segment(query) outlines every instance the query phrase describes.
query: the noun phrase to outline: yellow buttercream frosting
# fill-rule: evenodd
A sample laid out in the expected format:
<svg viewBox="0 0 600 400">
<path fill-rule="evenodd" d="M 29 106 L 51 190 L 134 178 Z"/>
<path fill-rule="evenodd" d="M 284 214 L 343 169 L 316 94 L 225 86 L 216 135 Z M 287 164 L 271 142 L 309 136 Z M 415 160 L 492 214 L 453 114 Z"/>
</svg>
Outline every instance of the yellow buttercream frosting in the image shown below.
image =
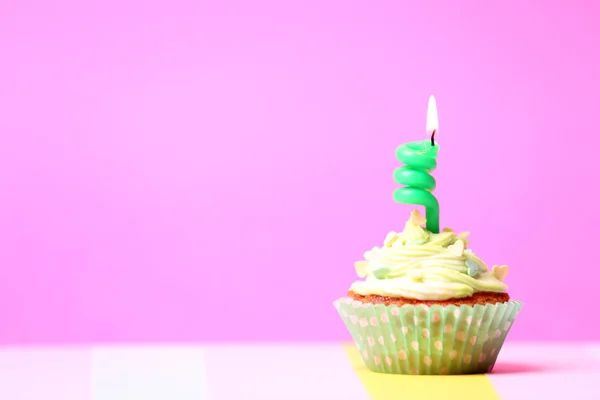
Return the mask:
<svg viewBox="0 0 600 400">
<path fill-rule="evenodd" d="M 422 300 L 444 300 L 452 298 L 468 297 L 477 292 L 506 292 L 507 287 L 502 281 L 508 272 L 508 266 L 496 266 L 490 271 L 485 263 L 468 248 L 467 232 L 457 234 L 448 228 L 437 234 L 431 233 L 421 226 L 427 221 L 414 209 L 402 232 L 391 232 L 386 236 L 383 247 L 375 247 L 364 254 L 365 260 L 355 263 L 357 274 L 365 279 L 352 284 L 349 290 L 362 295 L 374 294 L 383 296 L 400 297 Z"/>
</svg>

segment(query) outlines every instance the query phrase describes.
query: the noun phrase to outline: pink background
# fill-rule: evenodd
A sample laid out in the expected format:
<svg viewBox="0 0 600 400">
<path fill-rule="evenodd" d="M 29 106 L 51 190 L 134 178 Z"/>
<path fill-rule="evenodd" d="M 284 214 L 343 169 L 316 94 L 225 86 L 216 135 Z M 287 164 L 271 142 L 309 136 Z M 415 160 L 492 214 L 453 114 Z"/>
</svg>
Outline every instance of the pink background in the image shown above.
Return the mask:
<svg viewBox="0 0 600 400">
<path fill-rule="evenodd" d="M 597 228 L 600 221 L 597 117 L 600 104 L 599 6 L 592 1 L 520 1 L 485 2 L 477 1 L 297 2 L 108 2 L 3 2 L 0 8 L 0 343 L 120 341 L 325 340 L 350 339 L 332 305 L 355 278 L 353 264 L 370 247 L 380 244 L 388 230 L 401 229 L 411 207 L 392 202 L 395 146 L 424 138 L 427 96 L 436 94 L 441 125 L 437 197 L 441 201 L 441 225 L 472 232 L 472 248 L 489 263 L 510 264 L 510 294 L 527 303 L 510 339 L 571 340 L 600 339 L 590 306 L 600 302 Z"/>
</svg>

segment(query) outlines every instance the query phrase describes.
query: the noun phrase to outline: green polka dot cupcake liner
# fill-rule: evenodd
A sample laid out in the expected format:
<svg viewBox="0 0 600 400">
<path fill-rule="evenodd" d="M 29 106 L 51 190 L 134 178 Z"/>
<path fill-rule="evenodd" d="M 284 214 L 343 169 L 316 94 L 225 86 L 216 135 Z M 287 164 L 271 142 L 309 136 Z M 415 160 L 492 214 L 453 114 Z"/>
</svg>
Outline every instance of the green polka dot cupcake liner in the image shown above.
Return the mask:
<svg viewBox="0 0 600 400">
<path fill-rule="evenodd" d="M 522 302 L 514 301 L 483 305 L 440 306 L 410 305 L 399 306 L 364 303 L 347 298 L 336 300 L 334 305 L 349 331 L 368 369 L 375 372 L 395 374 L 438 375 L 473 374 L 491 372 L 504 341 L 522 306 Z"/>
</svg>

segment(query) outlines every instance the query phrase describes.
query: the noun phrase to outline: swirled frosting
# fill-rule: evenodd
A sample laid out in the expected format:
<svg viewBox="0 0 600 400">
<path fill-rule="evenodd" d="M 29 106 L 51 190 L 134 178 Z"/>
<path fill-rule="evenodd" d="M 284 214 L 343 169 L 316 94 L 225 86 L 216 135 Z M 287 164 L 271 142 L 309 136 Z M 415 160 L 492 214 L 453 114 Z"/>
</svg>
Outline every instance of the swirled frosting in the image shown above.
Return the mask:
<svg viewBox="0 0 600 400">
<path fill-rule="evenodd" d="M 355 262 L 357 275 L 365 279 L 352 284 L 349 290 L 362 295 L 376 295 L 425 300 L 444 300 L 452 298 L 468 297 L 477 292 L 506 292 L 507 287 L 502 281 L 508 272 L 508 266 L 495 266 L 491 269 L 468 248 L 467 232 L 457 234 L 448 228 L 437 234 L 431 233 L 421 226 L 427 221 L 415 209 L 406 223 L 403 232 L 389 232 L 382 247 L 375 247 L 364 254 L 365 261 Z"/>
</svg>

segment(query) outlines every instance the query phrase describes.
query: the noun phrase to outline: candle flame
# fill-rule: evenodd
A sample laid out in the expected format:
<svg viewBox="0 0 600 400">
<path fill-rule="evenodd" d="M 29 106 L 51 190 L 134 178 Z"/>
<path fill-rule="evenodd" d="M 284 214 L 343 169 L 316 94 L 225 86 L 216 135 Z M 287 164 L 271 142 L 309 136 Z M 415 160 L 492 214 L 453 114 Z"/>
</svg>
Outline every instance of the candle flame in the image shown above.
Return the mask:
<svg viewBox="0 0 600 400">
<path fill-rule="evenodd" d="M 436 102 L 435 98 L 432 94 L 429 99 L 428 107 L 427 112 L 426 129 L 427 135 L 431 135 L 435 129 L 437 135 L 439 133 L 439 129 L 438 116 Z"/>
</svg>

